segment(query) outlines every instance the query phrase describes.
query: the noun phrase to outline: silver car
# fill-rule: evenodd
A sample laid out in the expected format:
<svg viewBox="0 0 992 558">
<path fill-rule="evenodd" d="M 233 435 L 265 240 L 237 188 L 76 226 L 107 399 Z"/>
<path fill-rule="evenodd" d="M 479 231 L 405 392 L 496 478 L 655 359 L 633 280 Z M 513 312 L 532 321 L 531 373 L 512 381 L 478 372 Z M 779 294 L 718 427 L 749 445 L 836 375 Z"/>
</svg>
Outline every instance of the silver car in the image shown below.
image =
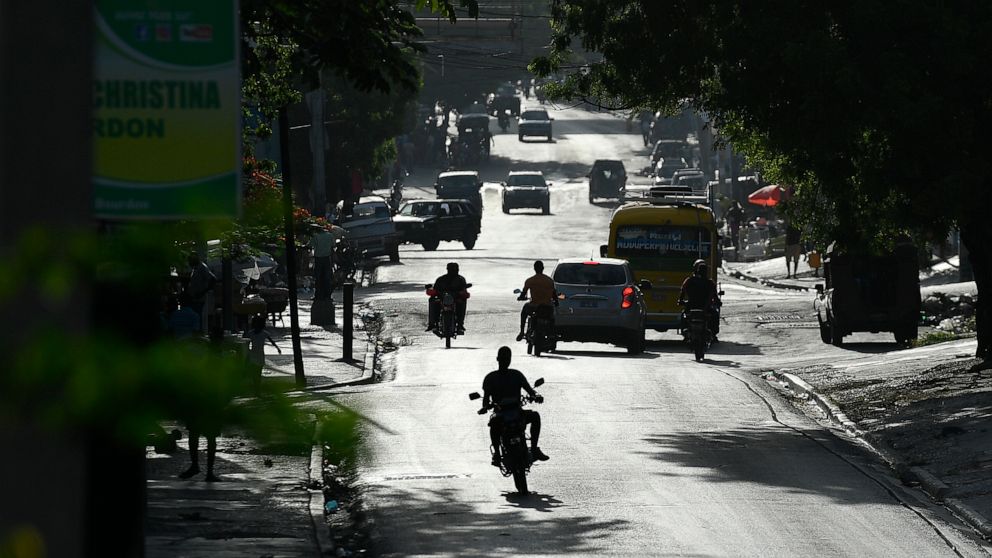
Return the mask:
<svg viewBox="0 0 992 558">
<path fill-rule="evenodd" d="M 647 312 L 642 291 L 651 287 L 648 282 L 635 283 L 634 275 L 626 260 L 606 258 L 595 260 L 573 258 L 559 261 L 552 275 L 557 292 L 564 297 L 556 310 L 555 327 L 561 341 L 602 342 L 625 346 L 631 355 L 643 352 L 645 345 L 645 318 Z"/>
</svg>

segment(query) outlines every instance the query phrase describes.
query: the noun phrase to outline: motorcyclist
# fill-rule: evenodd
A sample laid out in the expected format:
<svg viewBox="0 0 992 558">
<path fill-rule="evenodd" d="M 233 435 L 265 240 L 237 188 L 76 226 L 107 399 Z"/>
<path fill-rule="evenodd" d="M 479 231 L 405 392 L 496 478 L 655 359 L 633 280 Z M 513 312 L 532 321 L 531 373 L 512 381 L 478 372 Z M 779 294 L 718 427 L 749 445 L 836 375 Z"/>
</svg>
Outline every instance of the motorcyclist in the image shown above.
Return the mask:
<svg viewBox="0 0 992 558">
<path fill-rule="evenodd" d="M 554 281 L 544 273 L 544 264 L 540 259 L 533 263 L 535 274 L 526 280 L 518 300 L 526 300 L 530 292 L 530 301 L 522 307 L 520 318 L 520 329 L 516 341 L 524 340 L 527 317 L 541 306 L 550 307 L 557 301 Z M 551 315 L 553 320 L 553 311 Z"/>
<path fill-rule="evenodd" d="M 705 260 L 697 259 L 693 265 L 693 274 L 683 282 L 679 297 L 680 303 L 685 303 L 685 310 L 704 310 L 707 314 L 709 329 L 712 335 L 712 341 L 716 343 L 719 330 L 719 311 L 722 304 L 715 283 L 708 276 L 708 266 Z M 683 313 L 683 322 L 686 317 Z"/>
<path fill-rule="evenodd" d="M 483 382 L 484 397 L 479 414 L 484 414 L 494 406 L 505 402 L 516 403 L 521 399 L 521 390 L 525 391 L 539 403 L 543 402 L 543 397 L 537 394 L 520 371 L 509 368 L 512 352 L 508 346 L 499 347 L 497 357 L 498 369 L 487 374 Z M 538 412 L 526 409 L 520 409 L 524 422 L 530 424 L 531 455 L 534 460 L 547 461 L 550 457 L 542 452 L 538 444 L 541 426 L 541 418 Z M 500 448 L 500 436 L 503 425 L 502 416 L 497 412 L 490 421 L 490 434 L 493 451 L 492 464 L 498 467 L 501 461 Z"/>
<path fill-rule="evenodd" d="M 502 131 L 506 131 L 509 125 L 509 109 L 500 112 L 497 116 L 498 120 L 498 124 Z"/>
<path fill-rule="evenodd" d="M 466 301 L 464 295 L 467 291 L 467 282 L 459 273 L 459 267 L 457 263 L 451 261 L 446 267 L 447 273 L 437 278 L 433 285 L 433 289 L 436 293 L 436 297 L 432 297 L 429 306 L 429 323 L 427 331 L 433 331 L 437 329 L 440 315 L 440 304 L 435 300 L 440 300 L 445 293 L 450 293 L 455 298 L 456 316 L 456 331 L 458 335 L 465 335 L 464 322 L 466 310 Z"/>
</svg>

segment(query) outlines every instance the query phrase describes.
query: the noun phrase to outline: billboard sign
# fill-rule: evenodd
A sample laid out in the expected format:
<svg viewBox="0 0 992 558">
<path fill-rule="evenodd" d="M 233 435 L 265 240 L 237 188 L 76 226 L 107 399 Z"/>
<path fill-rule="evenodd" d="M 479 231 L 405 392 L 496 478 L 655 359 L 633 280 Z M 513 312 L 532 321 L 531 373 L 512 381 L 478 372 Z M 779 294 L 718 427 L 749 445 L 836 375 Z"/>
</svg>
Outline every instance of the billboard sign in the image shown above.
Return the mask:
<svg viewBox="0 0 992 558">
<path fill-rule="evenodd" d="M 194 0 L 97 0 L 95 9 L 96 29 L 95 62 L 92 95 L 94 214 L 107 219 L 197 219 L 237 217 L 240 207 L 241 132 L 240 79 L 238 48 L 237 0 L 198 1 Z"/>
</svg>

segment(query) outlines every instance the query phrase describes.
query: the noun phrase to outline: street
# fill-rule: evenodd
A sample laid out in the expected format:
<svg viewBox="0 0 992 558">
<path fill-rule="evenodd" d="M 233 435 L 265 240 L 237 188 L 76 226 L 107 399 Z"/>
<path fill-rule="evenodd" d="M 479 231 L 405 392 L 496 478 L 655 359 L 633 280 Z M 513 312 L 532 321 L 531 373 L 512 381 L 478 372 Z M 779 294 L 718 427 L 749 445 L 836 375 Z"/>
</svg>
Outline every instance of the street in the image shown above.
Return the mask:
<svg viewBox="0 0 992 558">
<path fill-rule="evenodd" d="M 988 553 L 950 514 L 894 479 L 870 452 L 808 417 L 775 391 L 757 371 L 845 359 L 896 350 L 889 335 L 855 334 L 843 349 L 820 343 L 809 293 L 772 289 L 722 276 L 724 302 L 720 341 L 698 364 L 674 332 L 648 332 L 647 352 L 633 357 L 611 345 L 564 343 L 554 353 L 537 358 L 525 354 L 524 345 L 515 341 L 520 305 L 512 291 L 521 287 L 535 259 L 545 260 L 550 272 L 559 257 L 593 257 L 606 239 L 613 203 L 588 204 L 586 172 L 596 158 L 623 159 L 631 182 L 647 181 L 634 174 L 647 160 L 640 136 L 613 115 L 576 109 L 551 110 L 555 141 L 518 143 L 515 127 L 496 135 L 492 161 L 479 169 L 485 181 L 482 234 L 471 252 L 452 241 L 429 253 L 417 245 L 402 246 L 400 264 L 381 263 L 365 296 L 387 321 L 384 336 L 400 346 L 384 360 L 385 382 L 344 390 L 335 400 L 362 413 L 366 444 L 358 476 L 372 520 L 375 553 L 382 556 L 603 554 L 639 556 L 976 556 Z M 552 459 L 532 466 L 528 498 L 513 493 L 513 483 L 489 464 L 487 423 L 468 396 L 496 366 L 496 350 L 503 344 L 514 348 L 513 364 L 532 381 L 543 376 L 545 404 L 531 407 L 543 416 L 542 448 Z M 433 333 L 425 333 L 427 300 L 422 287 L 441 275 L 448 261 L 456 261 L 472 287 L 464 336 L 456 338 L 448 351 Z M 498 182 L 511 170 L 542 170 L 551 184 L 551 216 L 528 210 L 500 213 Z M 433 198 L 433 170 L 421 168 L 407 180 L 406 198 Z"/>
</svg>

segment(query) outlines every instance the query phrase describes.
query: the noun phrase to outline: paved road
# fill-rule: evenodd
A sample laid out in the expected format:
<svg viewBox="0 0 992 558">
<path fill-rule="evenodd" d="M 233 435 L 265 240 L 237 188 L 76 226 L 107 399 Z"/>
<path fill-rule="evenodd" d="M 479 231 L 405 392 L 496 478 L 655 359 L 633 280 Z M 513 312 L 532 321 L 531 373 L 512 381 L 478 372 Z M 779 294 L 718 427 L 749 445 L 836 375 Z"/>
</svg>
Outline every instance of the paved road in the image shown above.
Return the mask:
<svg viewBox="0 0 992 558">
<path fill-rule="evenodd" d="M 535 493 L 525 499 L 512 493 L 513 485 L 490 466 L 485 421 L 466 394 L 479 389 L 484 374 L 495 366 L 496 348 L 513 341 L 519 308 L 512 292 L 529 273 L 532 260 L 592 254 L 605 239 L 611 207 L 587 203 L 584 174 L 595 158 L 623 158 L 631 171 L 644 162 L 639 135 L 624 133 L 624 121 L 608 115 L 568 109 L 554 112 L 556 142 L 519 144 L 514 129 L 496 138 L 493 161 L 482 170 L 486 181 L 498 181 L 510 167 L 543 169 L 553 182 L 552 215 L 500 213 L 497 189 L 487 184 L 483 233 L 473 251 L 445 242 L 436 253 L 405 246 L 401 264 L 380 266 L 374 304 L 386 314 L 390 335 L 402 340 L 400 349 L 390 355 L 391 381 L 350 391 L 338 399 L 364 413 L 368 450 L 360 462 L 360 477 L 375 524 L 376 553 L 387 556 L 608 554 L 638 556 L 975 556 L 987 553 L 944 512 L 890 478 L 869 454 L 796 411 L 751 370 L 785 365 L 813 358 L 827 360 L 892 350 L 887 339 L 864 337 L 841 349 L 820 344 L 812 324 L 808 295 L 773 291 L 725 280 L 726 302 L 721 343 L 704 363 L 697 364 L 673 334 L 650 333 L 647 353 L 631 358 L 621 348 L 595 344 L 562 344 L 558 353 L 538 359 L 517 352 L 514 364 L 532 379 L 546 379 L 542 447 L 553 459 L 534 466 L 529 484 Z M 460 261 L 463 273 L 474 286 L 467 323 L 470 332 L 447 351 L 435 336 L 422 333 L 426 302 L 420 286 L 438 276 L 450 260 Z M 432 177 L 420 173 L 410 184 L 428 186 Z"/>
</svg>

